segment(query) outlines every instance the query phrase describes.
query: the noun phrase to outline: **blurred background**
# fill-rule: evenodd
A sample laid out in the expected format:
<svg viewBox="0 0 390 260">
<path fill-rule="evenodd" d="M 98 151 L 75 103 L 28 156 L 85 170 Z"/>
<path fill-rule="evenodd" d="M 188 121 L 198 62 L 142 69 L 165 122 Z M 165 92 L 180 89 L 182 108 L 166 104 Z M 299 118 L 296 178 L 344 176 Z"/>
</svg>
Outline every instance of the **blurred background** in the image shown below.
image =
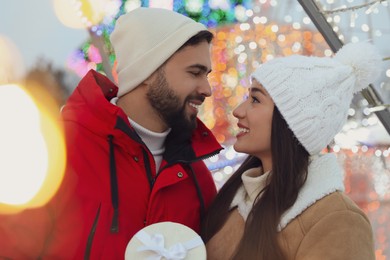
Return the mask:
<svg viewBox="0 0 390 260">
<path fill-rule="evenodd" d="M 259 64 L 274 57 L 296 54 L 331 56 L 334 50 L 330 43 L 339 41 L 343 43 L 362 41 L 371 41 L 377 46 L 383 58 L 383 73 L 378 81 L 372 84 L 370 92 L 356 95 L 351 106 L 348 122 L 327 149 L 337 153 L 340 165 L 344 166 L 346 191 L 368 215 L 374 228 L 377 259 L 390 259 L 390 134 L 390 117 L 388 107 L 390 100 L 390 0 L 243 0 L 239 1 L 227 0 L 151 0 L 147 1 L 135 0 L 20 0 L 16 1 L 0 0 L 0 93 L 13 83 L 19 85 L 54 118 L 83 75 L 91 68 L 106 75 L 115 82 L 115 57 L 108 39 L 118 16 L 140 6 L 160 7 L 177 11 L 207 25 L 216 36 L 213 43 L 213 70 L 210 80 L 214 93 L 203 105 L 200 117 L 212 130 L 225 149 L 221 154 L 205 161 L 213 173 L 218 188 L 231 175 L 243 159 L 243 155 L 236 153 L 231 146 L 234 141 L 236 122 L 230 112 L 243 100 L 249 84 L 248 76 Z M 12 103 L 0 102 L 1 110 L 10 112 L 17 99 L 7 98 L 4 91 L 0 96 Z M 9 179 L 9 169 L 2 167 L 0 171 L 0 183 Z M 9 150 L 0 149 L 0 166 L 9 158 Z M 3 128 L 5 115 L 0 113 Z M 48 155 L 52 146 L 46 145 Z M 2 198 L 0 192 L 0 203 L 5 202 Z M 332 31 L 327 33 L 324 27 Z"/>
</svg>

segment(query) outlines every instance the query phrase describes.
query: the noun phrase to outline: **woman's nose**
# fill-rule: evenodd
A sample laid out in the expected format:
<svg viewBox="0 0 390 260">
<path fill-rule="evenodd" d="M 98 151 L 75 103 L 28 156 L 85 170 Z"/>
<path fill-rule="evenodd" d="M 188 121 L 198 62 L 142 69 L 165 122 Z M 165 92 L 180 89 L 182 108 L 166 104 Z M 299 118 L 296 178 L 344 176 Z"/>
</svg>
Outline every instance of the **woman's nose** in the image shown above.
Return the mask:
<svg viewBox="0 0 390 260">
<path fill-rule="evenodd" d="M 244 108 L 243 110 L 244 103 L 244 102 L 242 103 L 236 107 L 233 111 L 233 116 L 237 118 L 243 118 L 244 114 Z"/>
</svg>

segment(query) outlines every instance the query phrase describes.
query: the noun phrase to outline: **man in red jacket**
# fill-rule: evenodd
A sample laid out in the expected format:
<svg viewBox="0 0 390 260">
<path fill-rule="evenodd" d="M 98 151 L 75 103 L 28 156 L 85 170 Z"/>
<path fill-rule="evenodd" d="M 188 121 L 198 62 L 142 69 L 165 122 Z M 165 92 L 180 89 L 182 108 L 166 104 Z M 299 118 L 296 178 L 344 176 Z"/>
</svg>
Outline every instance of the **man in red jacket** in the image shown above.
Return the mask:
<svg viewBox="0 0 390 260">
<path fill-rule="evenodd" d="M 117 60 L 118 87 L 102 74 L 91 71 L 82 79 L 62 110 L 62 116 L 65 128 L 68 158 L 64 183 L 52 201 L 43 208 L 23 212 L 19 220 L 26 216 L 31 216 L 22 224 L 30 224 L 23 239 L 16 241 L 19 233 L 0 229 L 0 257 L 23 259 L 41 258 L 46 259 L 123 259 L 126 246 L 134 234 L 147 225 L 164 221 L 181 223 L 199 232 L 202 217 L 217 192 L 211 174 L 202 160 L 218 153 L 222 149 L 210 131 L 197 117 L 199 107 L 212 93 L 207 77 L 211 69 L 210 44 L 213 36 L 203 25 L 175 12 L 156 8 L 139 8 L 119 17 L 111 37 Z M 17 227 L 17 220 L 7 219 Z"/>
</svg>

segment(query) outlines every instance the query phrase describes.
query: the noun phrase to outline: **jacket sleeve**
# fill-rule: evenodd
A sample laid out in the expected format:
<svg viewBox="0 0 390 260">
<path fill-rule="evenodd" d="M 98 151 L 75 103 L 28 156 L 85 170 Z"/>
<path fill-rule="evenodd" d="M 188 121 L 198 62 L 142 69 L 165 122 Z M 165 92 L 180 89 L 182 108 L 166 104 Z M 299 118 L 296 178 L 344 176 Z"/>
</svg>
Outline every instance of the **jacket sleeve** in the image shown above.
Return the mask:
<svg viewBox="0 0 390 260">
<path fill-rule="evenodd" d="M 78 203 L 73 198 L 75 183 L 74 174 L 65 177 L 58 191 L 52 199 L 44 206 L 37 208 L 27 209 L 21 212 L 14 214 L 0 214 L 0 259 L 70 259 L 73 255 L 79 242 L 79 231 L 80 225 L 78 225 L 75 212 L 80 209 Z"/>
<path fill-rule="evenodd" d="M 45 245 L 45 239 L 50 233 L 50 219 L 45 208 L 43 206 L 42 208 L 30 209 L 14 214 L 8 214 L 0 215 L 0 259 L 38 259 Z"/>
<path fill-rule="evenodd" d="M 366 260 L 375 259 L 373 234 L 371 226 L 369 221 L 363 213 L 350 210 L 343 210 L 339 211 L 333 212 L 323 217 L 316 223 L 312 227 L 305 236 L 300 245 L 295 259 L 306 260 L 326 259 L 331 260 L 341 259 L 346 260 Z"/>
</svg>

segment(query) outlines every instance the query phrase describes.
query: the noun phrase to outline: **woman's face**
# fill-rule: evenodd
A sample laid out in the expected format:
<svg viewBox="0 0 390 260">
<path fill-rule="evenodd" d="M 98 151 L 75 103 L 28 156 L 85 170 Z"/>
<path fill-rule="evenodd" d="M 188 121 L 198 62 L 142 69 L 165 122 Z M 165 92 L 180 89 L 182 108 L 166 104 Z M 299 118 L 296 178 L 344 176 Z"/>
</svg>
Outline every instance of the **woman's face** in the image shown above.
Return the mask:
<svg viewBox="0 0 390 260">
<path fill-rule="evenodd" d="M 262 162 L 265 171 L 271 170 L 272 165 L 271 146 L 271 138 L 272 120 L 274 108 L 274 103 L 268 93 L 262 85 L 255 80 L 254 79 L 248 94 L 248 98 L 233 111 L 233 115 L 238 119 L 238 124 L 239 132 L 237 135 L 237 140 L 234 145 L 234 149 L 238 152 L 249 154 L 258 157 Z"/>
</svg>

